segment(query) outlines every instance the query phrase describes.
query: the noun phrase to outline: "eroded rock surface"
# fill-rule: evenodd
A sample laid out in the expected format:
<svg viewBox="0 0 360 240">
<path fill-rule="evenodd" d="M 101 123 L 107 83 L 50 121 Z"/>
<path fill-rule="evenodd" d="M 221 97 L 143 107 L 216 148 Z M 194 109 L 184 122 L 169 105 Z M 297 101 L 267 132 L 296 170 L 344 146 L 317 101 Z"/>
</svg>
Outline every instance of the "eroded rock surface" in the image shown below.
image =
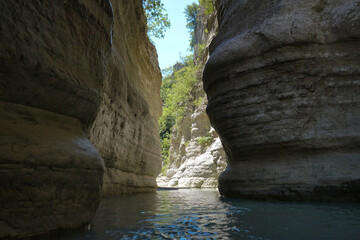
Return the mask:
<svg viewBox="0 0 360 240">
<path fill-rule="evenodd" d="M 204 88 L 209 98 L 207 111 L 211 121 L 221 138 L 230 163 L 219 179 L 219 187 L 221 194 L 228 196 L 239 196 L 252 198 L 339 201 L 360 201 L 360 195 L 360 57 L 360 1 L 314 1 L 310 0 L 294 1 L 287 0 L 271 1 L 232 1 L 220 0 L 218 8 L 219 32 L 210 47 L 210 57 L 204 72 Z"/>
<path fill-rule="evenodd" d="M 17 237 L 39 234 L 58 229 L 73 228 L 90 222 L 98 206 L 102 191 L 105 196 L 127 192 L 156 190 L 155 178 L 160 170 L 161 160 L 157 124 L 157 119 L 161 110 L 159 91 L 161 77 L 154 48 L 146 38 L 144 18 L 140 1 L 98 1 L 94 0 L 54 1 L 15 1 L 0 1 L 1 14 L 0 19 L 0 146 L 0 238 Z"/>
<path fill-rule="evenodd" d="M 90 139 L 104 160 L 106 167 L 104 178 L 103 196 L 114 196 L 123 193 L 153 191 L 157 189 L 156 178 L 161 169 L 160 139 L 158 133 L 158 119 L 161 114 L 161 104 L 160 93 L 161 75 L 158 63 L 156 49 L 148 40 L 145 29 L 145 21 L 140 0 L 130 4 L 125 1 L 111 1 L 114 13 L 114 19 L 112 44 L 112 50 L 108 60 L 102 88 L 103 96 L 98 114 L 90 132 Z"/>
<path fill-rule="evenodd" d="M 186 114 L 178 129 L 174 130 L 171 141 L 169 166 L 165 176 L 159 176 L 157 180 L 159 187 L 197 188 L 214 188 L 218 186 L 218 180 L 219 174 L 226 168 L 226 157 L 220 140 L 214 129 L 211 126 L 205 110 L 207 101 L 204 99 L 200 106 L 196 107 L 194 112 L 190 111 L 194 109 L 189 106 Z"/>
<path fill-rule="evenodd" d="M 173 129 L 170 151 L 169 166 L 166 172 L 166 176 L 159 176 L 157 180 L 159 187 L 197 188 L 216 188 L 218 185 L 218 178 L 220 174 L 226 167 L 226 157 L 219 137 L 215 131 L 211 126 L 206 111 L 207 102 L 206 95 L 203 89 L 202 83 L 198 83 L 194 96 L 187 102 L 185 115 L 181 123 L 177 129 Z M 200 8 L 197 18 L 194 41 L 195 45 L 194 54 L 195 62 L 199 69 L 199 80 L 205 63 L 208 58 L 208 48 L 217 31 L 216 11 L 210 15 L 205 14 L 205 8 Z"/>
</svg>

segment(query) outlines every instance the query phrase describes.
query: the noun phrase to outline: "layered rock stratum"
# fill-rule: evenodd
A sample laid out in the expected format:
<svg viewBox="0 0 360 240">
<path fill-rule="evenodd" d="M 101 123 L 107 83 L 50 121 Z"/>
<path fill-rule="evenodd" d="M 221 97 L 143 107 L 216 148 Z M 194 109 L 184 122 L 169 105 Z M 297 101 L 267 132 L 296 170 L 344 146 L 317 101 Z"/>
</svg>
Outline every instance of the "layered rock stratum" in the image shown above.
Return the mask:
<svg viewBox="0 0 360 240">
<path fill-rule="evenodd" d="M 30 236 L 58 229 L 73 228 L 90 222 L 98 206 L 101 195 L 111 196 L 126 192 L 149 191 L 157 189 L 155 179 L 161 167 L 160 145 L 157 122 L 162 108 L 159 93 L 161 78 L 155 49 L 146 37 L 145 24 L 141 1 L 117 1 L 97 0 L 49 1 L 31 0 L 27 1 L 0 1 L 0 33 L 0 165 L 0 238 Z"/>
<path fill-rule="evenodd" d="M 218 0 L 219 32 L 210 47 L 210 58 L 207 62 L 203 78 L 205 90 L 209 99 L 207 112 L 212 123 L 222 140 L 229 164 L 219 179 L 219 189 L 222 195 L 266 199 L 312 200 L 333 201 L 360 201 L 360 195 L 360 46 L 360 1 L 339 0 L 335 1 L 310 0 L 294 1 L 289 0 L 263 1 L 234 1 Z"/>
<path fill-rule="evenodd" d="M 157 189 L 156 178 L 161 169 L 160 139 L 158 132 L 158 119 L 161 114 L 160 86 L 162 77 L 159 69 L 156 50 L 146 35 L 146 26 L 141 1 L 135 1 L 131 3 L 124 1 L 112 1 L 114 17 L 112 32 L 112 40 L 111 51 L 107 57 L 106 73 L 103 78 L 102 91 L 103 96 L 100 103 L 99 111 L 90 131 L 90 140 L 98 150 L 106 165 L 106 171 L 104 175 L 103 195 L 107 197 L 127 193 L 153 191 Z"/>
</svg>

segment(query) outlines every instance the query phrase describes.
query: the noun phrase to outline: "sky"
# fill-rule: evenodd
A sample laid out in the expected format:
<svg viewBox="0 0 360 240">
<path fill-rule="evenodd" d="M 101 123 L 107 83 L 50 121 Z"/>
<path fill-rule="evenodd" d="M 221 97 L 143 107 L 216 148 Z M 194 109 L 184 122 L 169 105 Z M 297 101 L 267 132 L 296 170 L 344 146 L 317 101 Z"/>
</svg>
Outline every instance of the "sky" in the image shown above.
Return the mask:
<svg viewBox="0 0 360 240">
<path fill-rule="evenodd" d="M 186 27 L 186 19 L 184 14 L 184 10 L 186 6 L 196 1 L 194 0 L 162 0 L 164 7 L 167 11 L 171 23 L 171 27 L 165 33 L 165 38 L 161 39 L 153 38 L 153 40 L 157 49 L 158 56 L 160 68 L 163 69 L 173 65 L 180 60 L 180 56 L 185 56 L 190 54 L 189 47 L 189 43 L 190 35 Z"/>
</svg>

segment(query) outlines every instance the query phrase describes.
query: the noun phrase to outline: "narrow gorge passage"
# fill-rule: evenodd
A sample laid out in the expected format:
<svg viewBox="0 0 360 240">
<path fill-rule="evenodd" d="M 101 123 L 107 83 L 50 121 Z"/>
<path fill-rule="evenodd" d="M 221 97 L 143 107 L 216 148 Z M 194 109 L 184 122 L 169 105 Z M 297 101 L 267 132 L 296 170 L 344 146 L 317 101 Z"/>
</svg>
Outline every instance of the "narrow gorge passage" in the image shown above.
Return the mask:
<svg viewBox="0 0 360 240">
<path fill-rule="evenodd" d="M 200 1 L 199 4 L 193 3 L 185 7 L 186 25 L 190 33 L 190 46 L 192 49 L 191 53 L 163 71 L 163 80 L 161 88 L 161 96 L 163 103 L 163 112 L 159 122 L 160 134 L 162 149 L 162 170 L 160 175 L 157 179 L 158 186 L 164 188 L 217 188 L 219 174 L 226 168 L 226 157 L 219 137 L 212 126 L 206 113 L 207 97 L 203 89 L 202 78 L 204 66 L 209 56 L 209 46 L 212 40 L 216 35 L 218 26 L 216 16 L 215 5 L 211 4 L 211 1 Z M 176 9 L 177 12 L 169 12 L 175 15 L 180 9 Z M 161 48 L 158 55 L 161 61 Z"/>
<path fill-rule="evenodd" d="M 3 0 L 0 6 L 0 239 L 125 239 L 129 238 L 162 239 L 359 239 L 360 208 L 360 0 L 300 0 L 295 3 L 291 0 L 198 0 L 73 0 L 69 1 Z M 166 44 L 160 39 L 167 34 L 174 36 L 169 49 L 162 50 Z M 158 190 L 158 186 L 177 190 Z M 178 26 L 173 17 L 183 20 Z M 285 202 L 290 200 L 308 203 Z M 168 54 L 175 50 L 175 57 Z"/>
</svg>

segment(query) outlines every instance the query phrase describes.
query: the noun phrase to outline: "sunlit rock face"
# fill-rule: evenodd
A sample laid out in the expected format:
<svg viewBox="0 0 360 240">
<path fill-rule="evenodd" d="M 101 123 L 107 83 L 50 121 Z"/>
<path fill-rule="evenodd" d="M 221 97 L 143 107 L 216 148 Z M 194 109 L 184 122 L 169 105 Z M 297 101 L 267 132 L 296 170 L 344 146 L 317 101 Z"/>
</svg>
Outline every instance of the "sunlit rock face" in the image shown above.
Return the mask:
<svg viewBox="0 0 360 240">
<path fill-rule="evenodd" d="M 195 188 L 216 188 L 218 185 L 218 180 L 219 174 L 226 168 L 226 157 L 219 137 L 211 126 L 205 110 L 207 101 L 205 99 L 200 105 L 196 107 L 189 101 L 184 118 L 178 128 L 174 130 L 172 135 L 169 160 L 169 166 L 166 172 L 166 176 L 161 176 L 157 179 L 159 187 Z M 197 94 L 204 94 L 203 89 Z"/>
<path fill-rule="evenodd" d="M 219 33 L 210 46 L 210 58 L 206 66 L 203 79 L 205 90 L 209 98 L 207 110 L 210 119 L 221 138 L 230 164 L 219 179 L 219 189 L 222 195 L 253 198 L 274 199 L 339 201 L 360 201 L 360 120 L 360 1 L 315 1 L 311 0 L 293 1 L 288 0 L 264 1 L 231 1 L 219 0 L 218 7 Z"/>
<path fill-rule="evenodd" d="M 178 127 L 173 129 L 170 148 L 169 165 L 165 176 L 159 176 L 157 180 L 159 187 L 197 188 L 216 188 L 218 185 L 218 180 L 219 174 L 226 168 L 226 157 L 219 136 L 211 126 L 206 110 L 207 101 L 205 91 L 204 93 L 202 82 L 199 82 L 194 91 L 193 95 L 186 104 L 184 117 Z M 197 16 L 194 43 L 194 52 L 195 62 L 199 69 L 199 74 L 201 77 L 204 65 L 208 57 L 208 52 L 209 46 L 216 33 L 218 26 L 216 19 L 216 11 L 209 15 L 207 15 L 204 8 L 200 8 Z M 204 46 L 204 51 L 202 54 L 198 45 Z M 198 104 L 194 103 L 202 99 Z"/>
<path fill-rule="evenodd" d="M 161 79 L 155 51 L 145 36 L 145 24 L 140 1 L 116 1 L 111 5 L 110 1 L 83 0 L 65 1 L 0 1 L 0 33 L 0 207 L 0 238 L 17 237 L 35 235 L 58 229 L 73 228 L 90 222 L 98 206 L 102 192 L 112 195 L 139 190 L 155 190 L 155 177 L 160 170 L 160 147 L 156 122 L 161 110 L 159 91 Z M 102 189 L 103 178 L 105 183 Z"/>
</svg>

